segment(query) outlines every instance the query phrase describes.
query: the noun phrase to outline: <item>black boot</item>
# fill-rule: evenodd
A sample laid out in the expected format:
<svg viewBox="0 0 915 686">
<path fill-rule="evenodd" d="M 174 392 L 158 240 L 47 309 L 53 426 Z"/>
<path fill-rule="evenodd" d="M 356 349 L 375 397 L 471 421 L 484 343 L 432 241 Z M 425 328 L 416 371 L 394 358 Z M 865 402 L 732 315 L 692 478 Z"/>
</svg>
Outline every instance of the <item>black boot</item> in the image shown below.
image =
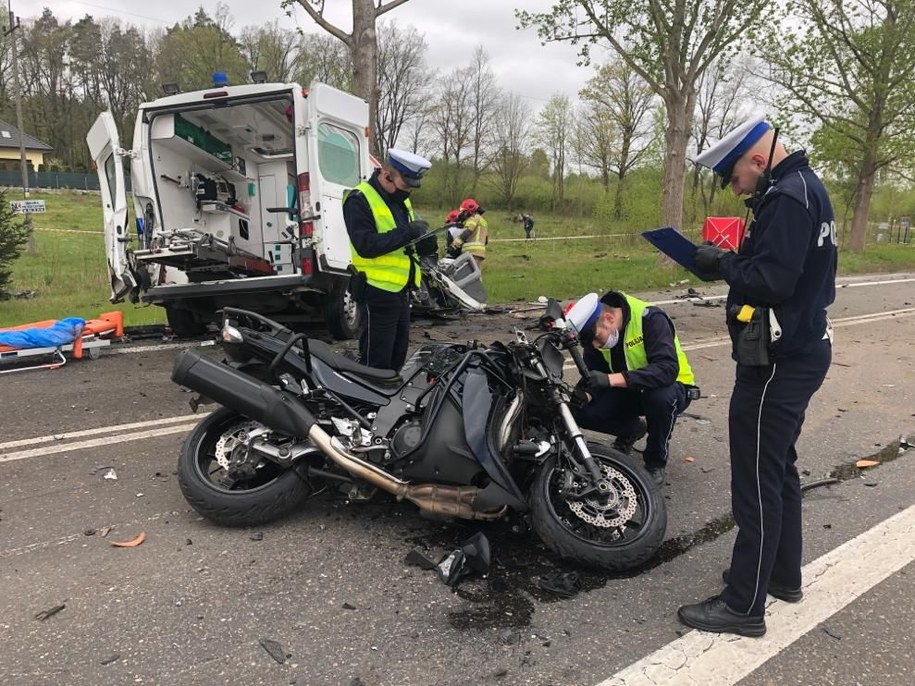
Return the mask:
<svg viewBox="0 0 915 686">
<path fill-rule="evenodd" d="M 720 633 L 730 633 L 750 637 L 760 637 L 766 633 L 766 628 L 764 616 L 750 616 L 735 612 L 718 596 L 714 596 L 704 601 L 696 604 L 681 606 L 678 611 L 678 616 L 682 624 L 705 631 Z"/>
<path fill-rule="evenodd" d="M 647 431 L 647 424 L 640 417 L 636 426 L 631 433 L 618 435 L 612 445 L 614 449 L 627 455 L 631 454 L 634 444 L 646 435 Z"/>
</svg>

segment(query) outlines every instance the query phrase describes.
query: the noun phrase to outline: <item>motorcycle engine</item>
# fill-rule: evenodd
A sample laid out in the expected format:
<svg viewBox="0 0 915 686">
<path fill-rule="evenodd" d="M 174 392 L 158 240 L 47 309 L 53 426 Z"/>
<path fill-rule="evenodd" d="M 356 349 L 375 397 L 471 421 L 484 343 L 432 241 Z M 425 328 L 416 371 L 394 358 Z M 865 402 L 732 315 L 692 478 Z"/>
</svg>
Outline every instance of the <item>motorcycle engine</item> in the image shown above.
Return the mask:
<svg viewBox="0 0 915 686">
<path fill-rule="evenodd" d="M 399 428 L 395 434 L 391 442 L 391 449 L 395 456 L 399 458 L 403 456 L 419 444 L 422 433 L 422 425 L 419 419 L 415 419 L 406 423 Z"/>
</svg>

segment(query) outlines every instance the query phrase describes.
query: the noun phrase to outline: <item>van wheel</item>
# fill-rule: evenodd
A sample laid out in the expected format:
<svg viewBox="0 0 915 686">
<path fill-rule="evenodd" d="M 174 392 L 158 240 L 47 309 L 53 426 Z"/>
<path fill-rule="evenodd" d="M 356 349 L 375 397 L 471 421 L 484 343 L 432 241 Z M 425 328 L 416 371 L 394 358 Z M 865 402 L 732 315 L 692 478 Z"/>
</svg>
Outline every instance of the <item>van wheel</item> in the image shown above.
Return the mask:
<svg viewBox="0 0 915 686">
<path fill-rule="evenodd" d="M 325 323 L 330 333 L 336 340 L 344 340 L 353 338 L 357 336 L 361 322 L 361 315 L 358 305 L 349 293 L 347 278 L 336 279 L 334 284 L 325 297 L 323 306 Z"/>
<path fill-rule="evenodd" d="M 166 306 L 166 317 L 169 326 L 176 337 L 181 338 L 198 336 L 206 332 L 206 325 L 198 314 L 191 310 L 183 308 Z"/>
</svg>

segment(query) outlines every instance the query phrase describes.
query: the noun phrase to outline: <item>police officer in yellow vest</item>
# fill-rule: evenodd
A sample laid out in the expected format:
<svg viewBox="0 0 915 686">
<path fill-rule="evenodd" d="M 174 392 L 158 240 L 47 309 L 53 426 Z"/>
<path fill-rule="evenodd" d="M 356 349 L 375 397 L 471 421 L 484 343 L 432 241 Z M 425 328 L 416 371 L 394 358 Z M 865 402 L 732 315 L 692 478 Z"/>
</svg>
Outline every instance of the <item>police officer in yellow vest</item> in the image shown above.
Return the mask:
<svg viewBox="0 0 915 686">
<path fill-rule="evenodd" d="M 575 411 L 575 418 L 581 427 L 617 436 L 614 447 L 628 453 L 634 443 L 648 432 L 643 456 L 646 468 L 656 485 L 663 485 L 669 452 L 669 441 L 677 418 L 698 394 L 692 370 L 680 344 L 672 321 L 660 308 L 621 292 L 609 291 L 600 299 L 595 292 L 584 296 L 567 311 L 566 318 L 579 330 L 584 350 L 584 360 L 591 372 L 586 386 L 591 397 L 589 402 Z"/>
<path fill-rule="evenodd" d="M 430 228 L 425 221 L 417 219 L 409 199 L 412 190 L 420 186 L 422 178 L 432 164 L 426 159 L 413 153 L 392 148 L 388 152 L 384 165 L 345 196 L 343 207 L 344 219 L 351 243 L 351 259 L 357 273 L 351 285 L 352 294 L 362 311 L 362 329 L 359 341 L 359 362 L 371 367 L 399 371 L 405 362 L 408 348 L 410 319 L 409 289 L 419 287 L 421 275 L 417 260 L 411 248 L 404 249 L 408 243 L 424 235 Z M 431 234 L 424 242 L 437 240 Z"/>
</svg>

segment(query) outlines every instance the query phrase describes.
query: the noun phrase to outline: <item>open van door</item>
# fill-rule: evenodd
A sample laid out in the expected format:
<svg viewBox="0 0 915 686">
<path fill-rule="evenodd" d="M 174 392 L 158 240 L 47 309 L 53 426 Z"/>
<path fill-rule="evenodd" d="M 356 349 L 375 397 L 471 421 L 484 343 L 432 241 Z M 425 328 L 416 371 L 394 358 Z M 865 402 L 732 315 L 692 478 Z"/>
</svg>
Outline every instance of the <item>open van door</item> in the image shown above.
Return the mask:
<svg viewBox="0 0 915 686">
<path fill-rule="evenodd" d="M 111 289 L 110 302 L 116 303 L 124 300 L 125 295 L 131 294 L 131 300 L 136 301 L 138 281 L 130 263 L 130 257 L 125 179 L 122 159 L 127 153 L 120 148 L 118 132 L 111 112 L 104 111 L 100 114 L 88 133 L 86 140 L 97 170 L 102 198 L 105 242 Z"/>
<path fill-rule="evenodd" d="M 319 225 L 323 235 L 315 237 L 324 243 L 323 255 L 328 267 L 335 270 L 345 271 L 351 260 L 350 245 L 343 217 L 342 205 L 344 193 L 357 185 L 370 174 L 369 155 L 369 144 L 366 133 L 369 122 L 369 108 L 365 100 L 323 84 L 313 84 L 306 101 L 308 126 L 308 157 L 310 161 L 311 193 L 312 202 L 321 218 Z"/>
</svg>

